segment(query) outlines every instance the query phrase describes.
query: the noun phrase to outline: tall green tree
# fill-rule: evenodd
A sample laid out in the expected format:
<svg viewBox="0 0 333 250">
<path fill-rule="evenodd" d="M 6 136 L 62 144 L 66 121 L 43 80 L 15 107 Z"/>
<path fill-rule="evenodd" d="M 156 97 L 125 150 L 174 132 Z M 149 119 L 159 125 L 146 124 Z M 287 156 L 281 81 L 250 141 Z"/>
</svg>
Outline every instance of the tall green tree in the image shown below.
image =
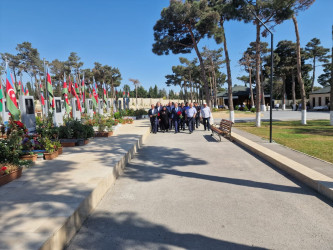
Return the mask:
<svg viewBox="0 0 333 250">
<path fill-rule="evenodd" d="M 281 23 L 292 15 L 291 7 L 290 3 L 295 0 L 269 0 L 265 1 L 257 0 L 250 1 L 245 2 L 245 1 L 240 2 L 236 1 L 237 2 L 235 7 L 245 10 L 242 14 L 242 19 L 246 22 L 251 22 L 255 24 L 256 30 L 256 39 L 255 43 L 256 47 L 255 59 L 256 63 L 255 70 L 256 94 L 256 100 L 255 104 L 256 108 L 256 126 L 259 127 L 261 126 L 261 102 L 260 97 L 262 93 L 261 81 L 260 76 L 261 56 L 260 44 L 263 25 L 258 19 L 258 18 L 267 26 L 272 27 Z M 267 35 L 267 30 L 264 29 L 262 34 L 265 36 Z"/>
<path fill-rule="evenodd" d="M 214 106 L 217 106 L 217 92 L 218 88 L 217 79 L 217 75 L 221 66 L 224 62 L 224 60 L 222 60 L 222 53 L 223 49 L 221 48 L 217 50 L 211 50 L 204 46 L 203 50 L 202 55 L 205 61 L 205 63 L 206 71 L 209 77 L 210 87 L 210 88 L 213 93 L 212 95 L 213 101 Z M 231 120 L 234 119 L 233 116 Z M 230 107 L 230 102 L 229 105 Z"/>
<path fill-rule="evenodd" d="M 66 70 L 66 74 L 70 74 L 72 69 L 74 72 L 74 74 L 78 75 L 80 73 L 80 69 L 83 65 L 84 64 L 81 60 L 80 62 L 81 59 L 76 52 L 71 52 L 66 62 L 65 63 Z"/>
<path fill-rule="evenodd" d="M 248 75 L 250 76 L 246 77 L 246 81 L 248 81 L 250 90 L 251 106 L 252 107 L 254 107 L 254 100 L 252 84 L 252 77 L 253 68 L 255 67 L 255 63 L 254 56 L 248 53 L 249 52 L 244 52 L 242 57 L 239 61 L 239 64 L 243 66 L 244 66 L 245 71 L 246 71 L 250 74 Z M 240 79 L 240 80 L 244 81 L 244 78 Z"/>
<path fill-rule="evenodd" d="M 304 126 L 305 125 L 307 124 L 306 111 L 306 94 L 304 82 L 302 77 L 301 60 L 301 53 L 300 38 L 298 24 L 296 16 L 301 11 L 303 11 L 307 9 L 312 5 L 315 0 L 297 0 L 293 2 L 292 7 L 292 15 L 291 17 L 294 25 L 296 38 L 296 45 L 297 65 L 296 63 L 297 71 L 297 78 L 300 85 L 300 89 L 302 101 L 301 103 L 302 111 L 302 115 L 301 122 Z"/>
<path fill-rule="evenodd" d="M 134 84 L 135 88 L 136 98 L 136 109 L 138 109 L 137 93 L 137 89 L 139 85 L 141 85 L 140 81 L 137 79 L 130 78 L 129 81 L 130 81 Z"/>
<path fill-rule="evenodd" d="M 210 105 L 209 86 L 207 79 L 206 72 L 203 59 L 199 50 L 198 44 L 204 37 L 211 37 L 214 35 L 219 17 L 217 12 L 208 7 L 207 1 L 202 0 L 198 1 L 189 0 L 185 0 L 185 2 L 176 0 L 170 0 L 170 5 L 162 10 L 160 19 L 156 23 L 154 27 L 154 38 L 155 42 L 153 45 L 153 52 L 158 55 L 168 55 L 170 51 L 175 54 L 184 53 L 190 53 L 194 48 L 200 64 L 202 82 L 204 83 L 206 99 L 207 104 Z"/>
<path fill-rule="evenodd" d="M 307 53 L 309 58 L 310 58 L 313 60 L 312 65 L 312 71 L 313 71 L 311 87 L 311 93 L 313 90 L 315 78 L 316 64 L 317 60 L 324 63 L 327 62 L 327 56 L 329 52 L 329 49 L 319 45 L 321 44 L 320 39 L 316 38 L 312 38 L 311 41 L 306 44 L 305 50 Z"/>
</svg>

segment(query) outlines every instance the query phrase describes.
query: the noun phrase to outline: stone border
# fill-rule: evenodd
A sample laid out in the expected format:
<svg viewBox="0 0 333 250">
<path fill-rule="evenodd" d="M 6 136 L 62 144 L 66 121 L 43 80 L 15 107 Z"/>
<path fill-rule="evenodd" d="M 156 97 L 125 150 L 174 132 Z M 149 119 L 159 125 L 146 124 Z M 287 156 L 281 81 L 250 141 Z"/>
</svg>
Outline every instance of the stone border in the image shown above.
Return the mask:
<svg viewBox="0 0 333 250">
<path fill-rule="evenodd" d="M 40 249 L 43 250 L 53 250 L 57 249 L 61 250 L 66 246 L 81 227 L 83 223 L 92 211 L 95 208 L 106 193 L 112 186 L 115 182 L 118 176 L 122 174 L 126 164 L 130 162 L 134 155 L 137 151 L 142 145 L 150 133 L 150 127 L 147 127 L 147 131 L 142 135 L 140 139 L 135 142 L 131 148 L 117 163 L 114 167 L 112 173 L 102 178 L 97 186 L 81 203 L 73 213 L 73 214 L 66 219 L 64 223 L 57 231 L 52 234 L 46 242 L 44 242 Z"/>
<path fill-rule="evenodd" d="M 315 190 L 319 193 L 323 195 L 333 201 L 333 179 L 316 171 L 309 168 L 304 165 L 290 159 L 265 147 L 242 136 L 236 133 L 232 132 L 232 139 L 238 144 L 242 146 L 266 160 L 275 166 L 281 169 L 302 182 Z"/>
</svg>

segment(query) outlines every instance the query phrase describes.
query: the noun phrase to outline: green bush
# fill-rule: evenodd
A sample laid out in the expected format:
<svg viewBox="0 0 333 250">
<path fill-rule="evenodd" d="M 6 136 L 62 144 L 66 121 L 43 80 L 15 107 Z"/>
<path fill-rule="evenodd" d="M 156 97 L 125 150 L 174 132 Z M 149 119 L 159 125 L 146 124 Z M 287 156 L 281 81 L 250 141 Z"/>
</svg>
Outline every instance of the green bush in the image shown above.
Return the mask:
<svg viewBox="0 0 333 250">
<path fill-rule="evenodd" d="M 239 105 L 236 105 L 235 108 L 235 110 L 239 110 L 240 106 L 239 108 Z"/>
<path fill-rule="evenodd" d="M 86 132 L 86 138 L 83 139 L 85 139 L 89 138 L 94 137 L 94 130 L 92 125 L 83 125 L 84 128 Z"/>
<path fill-rule="evenodd" d="M 128 110 L 127 111 L 127 116 L 134 116 L 134 111 L 135 113 L 134 109 L 130 109 Z"/>
<path fill-rule="evenodd" d="M 213 112 L 217 112 L 219 110 L 217 108 L 213 108 L 212 111 Z"/>
<path fill-rule="evenodd" d="M 248 107 L 246 106 L 244 106 L 243 111 L 248 111 Z"/>
<path fill-rule="evenodd" d="M 254 107 L 253 107 L 249 110 L 254 113 L 256 112 L 256 108 Z"/>
<path fill-rule="evenodd" d="M 122 117 L 120 113 L 119 112 L 115 112 L 114 115 L 114 119 L 118 119 Z"/>
</svg>

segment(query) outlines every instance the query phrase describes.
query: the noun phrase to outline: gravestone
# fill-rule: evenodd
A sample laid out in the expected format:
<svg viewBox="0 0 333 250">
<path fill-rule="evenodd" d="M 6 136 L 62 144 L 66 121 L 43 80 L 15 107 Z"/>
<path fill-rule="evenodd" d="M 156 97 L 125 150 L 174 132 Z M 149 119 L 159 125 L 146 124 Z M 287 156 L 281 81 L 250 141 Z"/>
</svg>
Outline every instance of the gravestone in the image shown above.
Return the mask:
<svg viewBox="0 0 333 250">
<path fill-rule="evenodd" d="M 122 102 L 120 98 L 118 101 L 118 107 L 119 107 L 118 109 L 119 113 L 122 109 Z"/>
<path fill-rule="evenodd" d="M 116 113 L 117 111 L 117 109 L 118 105 L 117 107 L 117 102 L 115 99 L 113 102 L 113 113 Z"/>
<path fill-rule="evenodd" d="M 92 99 L 85 99 L 86 105 L 86 107 L 87 115 L 92 118 L 94 113 L 93 106 L 93 104 Z"/>
<path fill-rule="evenodd" d="M 81 119 L 81 113 L 77 104 L 77 98 L 71 98 L 71 102 L 72 112 L 73 119 L 78 120 L 80 121 Z"/>
<path fill-rule="evenodd" d="M 61 104 L 62 114 L 63 118 L 66 112 L 65 105 L 64 104 L 64 100 L 61 100 Z"/>
<path fill-rule="evenodd" d="M 49 116 L 48 115 L 49 110 L 48 101 L 45 100 L 45 104 L 43 105 L 42 106 L 42 112 L 45 117 Z"/>
<path fill-rule="evenodd" d="M 112 104 L 111 106 L 112 102 L 111 98 L 108 98 L 107 101 L 107 113 L 110 114 L 111 112 Z"/>
<path fill-rule="evenodd" d="M 104 103 L 102 99 L 99 99 L 98 104 L 98 113 L 101 115 L 103 115 L 104 112 L 103 111 Z"/>
<path fill-rule="evenodd" d="M 20 95 L 19 98 L 19 104 L 21 115 L 21 119 L 22 123 L 26 126 L 29 132 L 35 132 L 36 128 L 36 124 L 35 109 L 34 100 L 33 96 L 26 96 Z"/>
<path fill-rule="evenodd" d="M 62 101 L 60 97 L 56 97 L 54 98 L 55 104 L 55 109 L 53 115 L 53 121 L 55 126 L 59 126 L 63 125 L 63 114 Z"/>
<path fill-rule="evenodd" d="M 3 123 L 5 123 L 9 121 L 9 111 L 7 106 L 6 99 L 3 99 L 3 109 L 1 113 Z"/>
</svg>

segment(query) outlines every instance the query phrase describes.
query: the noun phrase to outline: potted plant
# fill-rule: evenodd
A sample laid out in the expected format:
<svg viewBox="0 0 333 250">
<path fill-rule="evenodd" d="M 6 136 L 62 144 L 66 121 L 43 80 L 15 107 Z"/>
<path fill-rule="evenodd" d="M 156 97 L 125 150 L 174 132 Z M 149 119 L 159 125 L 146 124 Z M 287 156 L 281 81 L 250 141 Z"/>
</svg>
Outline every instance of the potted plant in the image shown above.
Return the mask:
<svg viewBox="0 0 333 250">
<path fill-rule="evenodd" d="M 11 164 L 0 164 L 0 186 L 4 185 L 12 181 L 21 177 L 22 173 L 22 167 Z"/>
<path fill-rule="evenodd" d="M 55 147 L 55 149 L 58 153 L 58 155 L 61 155 L 63 152 L 63 148 L 60 142 L 60 141 L 57 140 L 53 142 L 53 143 Z"/>
<path fill-rule="evenodd" d="M 73 128 L 70 123 L 65 124 L 67 125 L 61 126 L 59 128 L 59 136 L 62 147 L 74 147 L 76 142 L 76 140 L 72 138 L 74 133 Z"/>
<path fill-rule="evenodd" d="M 44 153 L 44 159 L 47 160 L 51 160 L 55 159 L 58 155 L 57 151 L 55 150 L 56 148 L 54 144 L 50 139 L 46 137 L 45 139 L 44 137 L 44 146 L 47 152 Z"/>
</svg>

